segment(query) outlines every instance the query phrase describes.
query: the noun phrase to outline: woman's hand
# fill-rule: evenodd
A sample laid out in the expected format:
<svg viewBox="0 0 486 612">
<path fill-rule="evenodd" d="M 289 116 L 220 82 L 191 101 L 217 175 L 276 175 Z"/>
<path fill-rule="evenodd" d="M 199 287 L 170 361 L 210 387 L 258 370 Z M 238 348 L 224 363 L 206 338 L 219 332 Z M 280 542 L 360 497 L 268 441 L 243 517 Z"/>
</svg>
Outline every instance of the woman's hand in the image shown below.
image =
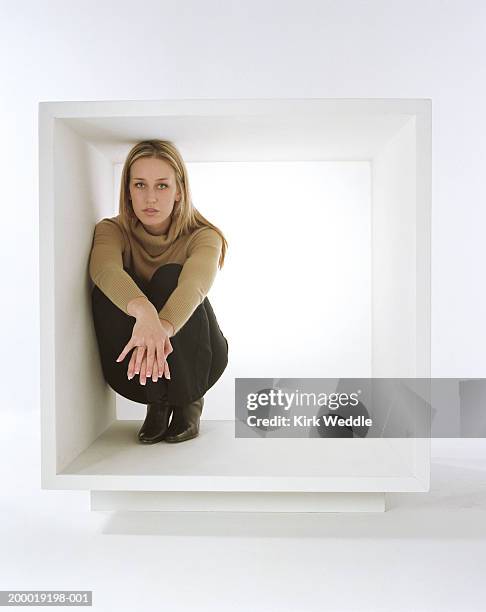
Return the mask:
<svg viewBox="0 0 486 612">
<path fill-rule="evenodd" d="M 169 367 L 167 361 L 165 361 L 165 367 L 163 372 L 159 371 L 158 361 L 154 359 L 152 374 L 148 371 L 147 364 L 147 353 L 145 353 L 141 362 L 139 379 L 142 385 L 145 385 L 147 379 L 152 378 L 153 382 L 157 382 L 158 378 L 163 376 L 165 374 L 166 378 L 170 379 Z M 129 379 L 133 378 L 134 374 L 136 359 L 137 355 L 137 351 L 134 349 L 128 368 L 127 373 Z"/>
<path fill-rule="evenodd" d="M 136 319 L 131 338 L 122 351 L 116 361 L 122 361 L 131 349 L 134 349 L 132 355 L 127 372 L 129 380 L 136 374 L 140 374 L 140 382 L 145 385 L 146 377 L 151 377 L 154 382 L 165 374 L 166 378 L 170 379 L 170 373 L 166 358 L 173 350 L 169 337 L 173 329 L 170 323 L 160 320 L 153 304 L 147 300 L 137 302 Z M 142 372 L 142 362 L 145 366 Z"/>
</svg>

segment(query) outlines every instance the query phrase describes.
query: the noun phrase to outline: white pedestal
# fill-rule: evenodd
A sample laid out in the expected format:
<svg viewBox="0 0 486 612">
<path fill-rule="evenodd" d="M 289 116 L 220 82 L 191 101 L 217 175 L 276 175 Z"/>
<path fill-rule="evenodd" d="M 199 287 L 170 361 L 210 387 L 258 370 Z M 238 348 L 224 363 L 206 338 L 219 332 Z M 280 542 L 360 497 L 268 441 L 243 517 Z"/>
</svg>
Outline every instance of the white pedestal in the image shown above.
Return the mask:
<svg viewBox="0 0 486 612">
<path fill-rule="evenodd" d="M 206 492 L 105 491 L 91 491 L 91 510 L 96 511 L 212 511 L 235 512 L 311 512 L 315 513 L 328 512 L 385 512 L 385 493 L 292 493 Z"/>
</svg>

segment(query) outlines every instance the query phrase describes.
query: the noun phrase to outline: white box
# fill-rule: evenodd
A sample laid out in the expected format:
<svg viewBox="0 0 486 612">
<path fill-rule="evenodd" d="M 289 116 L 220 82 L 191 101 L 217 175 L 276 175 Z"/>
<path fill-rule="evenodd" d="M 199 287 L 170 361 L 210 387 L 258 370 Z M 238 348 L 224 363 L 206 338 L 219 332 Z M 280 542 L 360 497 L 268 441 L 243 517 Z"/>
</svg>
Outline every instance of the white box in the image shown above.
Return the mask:
<svg viewBox="0 0 486 612">
<path fill-rule="evenodd" d="M 47 102 L 39 103 L 41 396 L 42 487 L 48 489 L 84 489 L 92 491 L 92 509 L 118 508 L 284 510 L 383 510 L 385 492 L 430 490 L 430 438 L 328 440 L 290 439 L 234 439 L 233 420 L 202 418 L 200 437 L 186 443 L 143 446 L 136 441 L 140 420 L 117 420 L 115 394 L 103 379 L 92 321 L 89 278 L 87 267 L 94 225 L 102 217 L 113 216 L 114 170 L 135 142 L 149 138 L 166 138 L 183 145 L 185 160 L 210 162 L 284 160 L 368 161 L 371 179 L 370 292 L 371 331 L 370 370 L 373 377 L 430 377 L 431 105 L 430 99 L 307 99 L 185 100 L 155 101 Z"/>
</svg>

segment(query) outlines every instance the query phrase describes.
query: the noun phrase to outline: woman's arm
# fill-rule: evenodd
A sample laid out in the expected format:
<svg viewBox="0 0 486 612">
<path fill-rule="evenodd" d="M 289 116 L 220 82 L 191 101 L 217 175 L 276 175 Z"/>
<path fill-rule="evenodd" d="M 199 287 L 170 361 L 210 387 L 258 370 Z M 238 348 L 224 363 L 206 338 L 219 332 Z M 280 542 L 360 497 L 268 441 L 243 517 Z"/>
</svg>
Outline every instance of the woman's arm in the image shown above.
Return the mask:
<svg viewBox="0 0 486 612">
<path fill-rule="evenodd" d="M 127 308 L 129 313 L 136 318 L 139 318 L 146 315 L 148 313 L 152 314 L 152 310 L 157 316 L 157 311 L 153 305 L 148 299 L 142 298 L 136 298 L 129 302 Z M 158 318 L 161 324 L 167 332 L 170 337 L 174 335 L 174 326 L 168 321 L 164 319 Z"/>
<path fill-rule="evenodd" d="M 89 264 L 89 274 L 91 279 L 114 304 L 128 315 L 135 316 L 141 301 L 151 304 L 147 297 L 131 277 L 123 268 L 123 261 L 122 256 L 124 245 L 122 233 L 117 224 L 109 219 L 104 219 L 96 224 L 94 234 Z M 138 298 L 145 298 L 139 301 Z"/>
<path fill-rule="evenodd" d="M 136 319 L 130 340 L 125 346 L 116 361 L 122 361 L 130 350 L 134 349 L 127 370 L 129 380 L 136 373 L 140 373 L 140 383 L 145 385 L 146 377 L 151 377 L 155 382 L 160 375 L 170 379 L 170 372 L 166 357 L 173 350 L 168 336 L 173 330 L 170 324 L 159 319 L 157 310 L 131 277 L 123 268 L 123 261 L 122 257 L 124 245 L 121 231 L 117 224 L 108 219 L 104 219 L 96 225 L 89 265 L 89 273 L 92 280 L 114 304 L 126 313 Z"/>
<path fill-rule="evenodd" d="M 219 259 L 222 247 L 222 240 L 219 234 L 211 228 L 205 228 L 198 232 L 188 245 L 187 258 L 180 273 L 177 286 L 159 312 L 159 319 L 165 319 L 171 322 L 174 328 L 174 334 L 178 332 L 191 316 L 198 305 L 202 303 L 213 283 L 217 273 Z"/>
</svg>

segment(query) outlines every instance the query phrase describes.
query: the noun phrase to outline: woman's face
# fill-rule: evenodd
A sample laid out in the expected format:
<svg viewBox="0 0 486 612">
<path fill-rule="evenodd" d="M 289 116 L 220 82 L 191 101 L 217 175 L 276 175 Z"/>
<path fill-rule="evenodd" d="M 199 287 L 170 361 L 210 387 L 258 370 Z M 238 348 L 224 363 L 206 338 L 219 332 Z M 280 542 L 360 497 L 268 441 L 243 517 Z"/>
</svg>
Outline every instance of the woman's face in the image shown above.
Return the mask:
<svg viewBox="0 0 486 612">
<path fill-rule="evenodd" d="M 180 200 L 180 192 L 177 191 L 174 171 L 166 161 L 154 158 L 143 157 L 136 160 L 131 166 L 129 188 L 132 206 L 135 214 L 148 231 L 153 234 L 161 234 L 167 232 L 171 222 L 171 215 L 175 201 Z"/>
</svg>

